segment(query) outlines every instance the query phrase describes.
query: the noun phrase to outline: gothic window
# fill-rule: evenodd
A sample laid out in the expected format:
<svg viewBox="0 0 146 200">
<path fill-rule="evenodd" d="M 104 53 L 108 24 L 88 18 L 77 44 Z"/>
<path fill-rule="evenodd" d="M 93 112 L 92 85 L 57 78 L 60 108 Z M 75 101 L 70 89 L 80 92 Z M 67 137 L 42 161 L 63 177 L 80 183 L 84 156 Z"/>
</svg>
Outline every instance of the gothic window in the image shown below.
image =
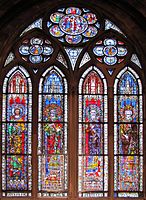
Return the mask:
<svg viewBox="0 0 146 200">
<path fill-rule="evenodd" d="M 142 109 L 143 105 L 142 100 L 142 85 L 138 75 L 134 70 L 129 67 L 125 67 L 117 76 L 115 81 L 114 92 L 115 96 L 114 99 L 115 103 L 114 124 L 114 133 L 115 141 L 114 145 L 115 177 L 115 196 L 122 197 L 140 197 L 143 190 L 143 113 Z"/>
<path fill-rule="evenodd" d="M 39 107 L 38 112 L 39 116 L 38 133 L 38 176 L 38 187 L 40 196 L 67 196 L 67 189 L 68 185 L 67 172 L 68 168 L 67 161 L 68 160 L 67 153 L 67 93 L 67 82 L 63 74 L 58 72 L 58 68 L 53 66 L 48 70 L 48 74 L 45 72 L 40 80 L 39 91 Z"/>
<path fill-rule="evenodd" d="M 89 68 L 88 73 L 85 71 L 81 78 L 79 86 L 79 136 L 78 141 L 79 155 L 78 159 L 79 171 L 78 170 L 79 175 L 78 186 L 79 196 L 84 197 L 91 197 L 89 196 L 96 197 L 107 196 L 108 189 L 107 184 L 108 186 L 108 158 L 107 123 L 107 83 L 105 78 L 101 71 L 94 66 Z"/>
<path fill-rule="evenodd" d="M 31 199 L 58 198 L 62 199 L 99 198 L 137 197 L 144 197 L 143 183 L 144 179 L 144 145 L 143 138 L 144 132 L 143 107 L 143 69 L 138 55 L 125 33 L 105 15 L 104 11 L 74 5 L 70 6 L 47 7 L 43 8 L 44 12 L 30 24 L 25 24 L 25 28 L 15 40 L 12 47 L 3 62 L 2 75 L 1 81 L 3 86 L 2 99 L 2 125 L 1 130 L 2 134 L 1 163 L 2 173 L 1 180 L 1 198 L 14 197 L 18 199 L 23 197 Z"/>
<path fill-rule="evenodd" d="M 31 139 L 32 137 L 32 114 L 31 110 L 32 104 L 32 87 L 30 78 L 28 74 L 23 67 L 17 66 L 11 70 L 6 76 L 3 86 L 3 103 L 2 126 L 2 184 L 3 196 L 27 196 L 31 195 L 32 185 L 32 147 L 31 149 L 32 143 Z"/>
</svg>

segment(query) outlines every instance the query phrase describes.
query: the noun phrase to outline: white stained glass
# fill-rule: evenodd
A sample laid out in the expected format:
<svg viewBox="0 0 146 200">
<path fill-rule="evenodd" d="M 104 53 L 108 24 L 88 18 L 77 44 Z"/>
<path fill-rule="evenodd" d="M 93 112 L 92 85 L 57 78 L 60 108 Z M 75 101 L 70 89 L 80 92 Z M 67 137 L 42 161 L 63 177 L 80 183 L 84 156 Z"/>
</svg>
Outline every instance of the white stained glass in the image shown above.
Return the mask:
<svg viewBox="0 0 146 200">
<path fill-rule="evenodd" d="M 32 145 L 31 132 L 31 124 L 29 122 L 28 127 L 28 154 L 31 154 L 32 152 L 31 143 Z"/>
<path fill-rule="evenodd" d="M 104 154 L 108 154 L 108 129 L 107 124 L 104 124 Z"/>
<path fill-rule="evenodd" d="M 79 95 L 79 122 L 82 122 L 82 104 L 83 104 L 82 100 L 83 100 L 81 95 Z"/>
<path fill-rule="evenodd" d="M 9 192 L 5 195 L 8 197 L 25 197 L 29 195 L 26 193 L 19 193 L 21 192 L 17 193 L 9 193 Z"/>
<path fill-rule="evenodd" d="M 118 134 L 117 129 L 117 124 L 114 124 L 114 154 L 117 154 L 117 148 L 118 150 L 117 145 L 117 140 L 118 136 L 117 138 Z"/>
<path fill-rule="evenodd" d="M 65 122 L 64 127 L 64 139 L 65 137 L 64 142 L 65 142 L 64 145 L 64 150 L 66 155 L 67 153 L 67 124 Z M 65 161 L 65 166 L 67 164 Z M 67 178 L 66 175 L 65 178 Z"/>
<path fill-rule="evenodd" d="M 3 122 L 6 121 L 6 95 L 3 95 L 3 101 L 2 114 L 2 120 Z"/>
<path fill-rule="evenodd" d="M 131 71 L 136 78 L 139 78 L 138 74 L 132 69 L 133 68 L 128 67 L 128 70 Z"/>
<path fill-rule="evenodd" d="M 25 70 L 26 69 L 21 66 L 19 66 L 19 69 L 23 72 L 27 79 L 29 77 L 29 73 Z M 20 71 L 20 73 L 21 73 L 21 72 Z"/>
<path fill-rule="evenodd" d="M 17 66 L 13 67 L 7 74 L 6 77 L 10 77 L 10 75 L 19 67 Z"/>
<path fill-rule="evenodd" d="M 117 57 L 113 57 L 105 56 L 104 58 L 104 62 L 108 65 L 112 65 L 116 64 L 117 60 Z"/>
<path fill-rule="evenodd" d="M 6 190 L 6 172 L 5 174 L 6 168 L 6 161 L 5 156 L 2 156 L 2 189 L 5 190 Z"/>
<path fill-rule="evenodd" d="M 60 193 L 62 192 L 54 193 L 49 193 L 41 192 L 43 193 L 38 193 L 38 197 L 67 197 L 67 193 Z"/>
<path fill-rule="evenodd" d="M 73 71 L 75 68 L 76 63 L 79 56 L 82 50 L 82 48 L 65 48 L 65 50 L 68 56 L 72 66 Z"/>
<path fill-rule="evenodd" d="M 107 94 L 107 83 L 106 79 L 103 79 L 104 87 L 104 94 Z"/>
<path fill-rule="evenodd" d="M 138 193 L 126 193 L 128 192 L 124 193 L 120 192 L 122 193 L 118 193 L 118 197 L 126 197 L 124 198 L 128 197 L 132 197 L 130 198 L 134 197 L 135 199 L 135 197 L 139 197 Z"/>
<path fill-rule="evenodd" d="M 42 75 L 44 78 L 46 76 L 49 71 L 53 69 L 53 66 L 49 67 Z M 40 85 L 40 84 L 39 83 L 39 85 Z"/>
<path fill-rule="evenodd" d="M 24 35 L 24 33 L 28 32 L 30 30 L 35 28 L 42 29 L 42 18 L 41 18 L 39 19 L 38 19 L 35 21 L 30 25 L 22 32 L 20 36 Z"/>
<path fill-rule="evenodd" d="M 117 165 L 117 156 L 114 156 L 114 190 L 117 191 L 117 184 L 118 186 L 117 178 L 117 174 L 118 170 Z"/>
<path fill-rule="evenodd" d="M 105 95 L 104 100 L 104 122 L 107 122 L 108 121 L 107 117 L 108 118 L 107 114 L 108 116 L 107 107 L 107 95 Z"/>
<path fill-rule="evenodd" d="M 108 191 L 108 156 L 105 156 L 104 159 L 104 169 L 105 167 L 104 172 L 104 191 Z"/>
<path fill-rule="evenodd" d="M 78 152 L 80 156 L 82 153 L 82 124 L 79 124 L 79 136 L 78 149 L 79 152 Z"/>
<path fill-rule="evenodd" d="M 126 37 L 122 31 L 113 23 L 109 20 L 107 18 L 105 21 L 105 30 L 113 29 L 114 30 L 120 33 Z"/>
<path fill-rule="evenodd" d="M 140 79 L 138 79 L 139 90 L 139 94 L 142 94 L 142 84 Z"/>
<path fill-rule="evenodd" d="M 28 178 L 29 176 L 28 181 L 28 190 L 32 190 L 32 156 L 28 156 Z"/>
<path fill-rule="evenodd" d="M 69 92 L 68 91 L 67 80 L 64 78 L 64 81 L 65 93 Z"/>
<path fill-rule="evenodd" d="M 67 95 L 65 95 L 64 98 L 64 121 L 67 122 L 68 121 L 68 117 L 66 116 L 68 116 L 68 112 L 67 101 Z"/>
<path fill-rule="evenodd" d="M 117 43 L 118 42 L 114 39 L 110 39 L 108 38 L 104 40 L 104 45 L 107 46 L 115 46 Z"/>
<path fill-rule="evenodd" d="M 94 197 L 92 198 L 97 197 L 103 197 L 103 193 L 84 193 L 83 192 L 82 197 Z"/>
<path fill-rule="evenodd" d="M 142 96 L 139 96 L 139 120 L 142 124 L 143 120 L 143 102 L 142 104 L 143 100 Z"/>
<path fill-rule="evenodd" d="M 41 110 L 42 106 L 42 95 L 39 95 L 39 108 L 38 117 L 38 121 L 42 121 L 42 108 Z"/>
<path fill-rule="evenodd" d="M 140 191 L 143 191 L 143 158 L 144 157 L 140 156 Z"/>
<path fill-rule="evenodd" d="M 32 93 L 32 86 L 31 79 L 29 77 L 27 81 L 28 81 L 29 88 L 27 89 L 29 89 L 29 93 Z"/>
<path fill-rule="evenodd" d="M 42 88 L 43 78 L 40 79 L 39 88 L 39 93 L 42 93 Z"/>
<path fill-rule="evenodd" d="M 104 55 L 103 48 L 104 50 L 104 46 L 98 46 L 94 47 L 93 51 L 95 55 L 99 56 L 103 56 Z"/>
<path fill-rule="evenodd" d="M 117 122 L 117 96 L 115 94 L 114 99 L 114 122 Z"/>
<path fill-rule="evenodd" d="M 55 69 L 59 72 L 62 77 L 65 77 L 63 73 L 62 72 L 58 67 L 54 66 Z"/>
<path fill-rule="evenodd" d="M 7 76 L 4 80 L 3 85 L 3 93 L 6 93 L 7 85 L 8 79 Z"/>
<path fill-rule="evenodd" d="M 29 99 L 28 108 L 28 121 L 32 121 L 32 95 L 29 95 Z"/>
<path fill-rule="evenodd" d="M 82 85 L 84 80 L 85 79 L 81 78 L 79 84 L 79 94 L 83 93 L 82 92 Z"/>
<path fill-rule="evenodd" d="M 115 79 L 114 88 L 114 94 L 117 94 L 117 85 L 119 80 L 117 79 Z"/>
<path fill-rule="evenodd" d="M 137 55 L 136 54 L 132 54 L 131 61 L 136 64 L 139 68 L 143 68 L 142 67 Z"/>
<path fill-rule="evenodd" d="M 56 58 L 59 62 L 63 64 L 66 68 L 68 68 L 67 63 L 62 53 L 60 52 L 59 52 Z"/>
<path fill-rule="evenodd" d="M 118 47 L 118 51 L 117 55 L 120 56 L 125 56 L 127 53 L 127 49 L 123 47 Z"/>
<path fill-rule="evenodd" d="M 97 73 L 98 71 L 98 75 L 99 74 L 101 78 L 104 78 L 104 75 L 103 74 L 98 68 L 94 66 L 94 69 Z"/>
<path fill-rule="evenodd" d="M 5 148 L 5 141 L 6 139 L 5 137 L 6 133 L 5 135 L 6 128 L 6 124 L 2 124 L 2 153 L 4 154 L 6 149 Z"/>
<path fill-rule="evenodd" d="M 119 78 L 123 75 L 121 74 L 125 74 L 124 73 L 127 69 L 127 67 L 125 67 L 125 68 L 121 70 L 117 76 L 117 78 Z"/>
<path fill-rule="evenodd" d="M 38 146 L 37 153 L 39 156 L 42 152 L 41 150 L 42 148 L 42 126 L 39 122 L 38 127 Z"/>
<path fill-rule="evenodd" d="M 36 74 L 38 71 L 38 69 L 33 69 L 33 72 Z"/>
<path fill-rule="evenodd" d="M 15 56 L 13 52 L 10 52 L 7 58 L 6 59 L 5 64 L 4 62 L 4 67 L 10 63 L 15 59 Z"/>
<path fill-rule="evenodd" d="M 140 155 L 143 155 L 143 124 L 140 124 L 139 127 L 139 147 Z"/>
<path fill-rule="evenodd" d="M 85 64 L 91 60 L 90 56 L 89 56 L 88 52 L 86 52 L 83 57 L 80 64 L 79 68 L 80 68 Z"/>
<path fill-rule="evenodd" d="M 41 188 L 41 169 L 42 161 L 41 156 L 38 156 L 38 170 L 39 168 L 38 173 L 38 189 L 40 192 Z"/>
<path fill-rule="evenodd" d="M 66 191 L 68 187 L 68 156 L 65 156 L 64 168 L 65 172 L 63 173 L 65 173 L 64 175 L 65 179 L 64 177 L 65 181 L 64 185 L 65 183 L 64 188 Z M 67 193 L 65 193 L 66 195 L 67 197 Z M 66 132 L 66 134 L 67 134 L 67 133 Z M 66 144 L 67 144 L 67 143 L 66 142 Z M 66 148 L 67 148 L 67 147 L 66 146 Z M 66 151 L 67 153 L 67 150 Z"/>
</svg>

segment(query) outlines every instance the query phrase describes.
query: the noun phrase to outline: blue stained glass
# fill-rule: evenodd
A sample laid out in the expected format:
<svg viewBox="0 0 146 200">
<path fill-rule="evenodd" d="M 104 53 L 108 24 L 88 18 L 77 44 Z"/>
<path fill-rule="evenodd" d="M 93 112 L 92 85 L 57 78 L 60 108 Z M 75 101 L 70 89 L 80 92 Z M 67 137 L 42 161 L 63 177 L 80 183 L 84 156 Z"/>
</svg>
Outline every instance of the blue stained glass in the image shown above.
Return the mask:
<svg viewBox="0 0 146 200">
<path fill-rule="evenodd" d="M 120 83 L 119 81 L 118 93 L 121 94 L 138 94 L 138 85 L 136 80 L 130 72 L 126 72 L 122 77 Z"/>
<path fill-rule="evenodd" d="M 29 58 L 30 61 L 35 64 L 40 63 L 43 59 L 41 55 L 36 55 L 34 56 L 30 55 Z"/>
<path fill-rule="evenodd" d="M 56 96 L 44 95 L 43 102 L 44 100 L 43 104 L 44 108 L 43 106 L 43 114 L 44 112 L 43 117 L 44 121 L 54 121 L 58 122 L 63 121 L 63 96 L 58 95 Z"/>
<path fill-rule="evenodd" d="M 54 72 L 50 74 L 51 75 L 47 77 L 44 83 L 43 92 L 46 93 L 63 93 L 63 85 L 60 77 Z"/>
</svg>

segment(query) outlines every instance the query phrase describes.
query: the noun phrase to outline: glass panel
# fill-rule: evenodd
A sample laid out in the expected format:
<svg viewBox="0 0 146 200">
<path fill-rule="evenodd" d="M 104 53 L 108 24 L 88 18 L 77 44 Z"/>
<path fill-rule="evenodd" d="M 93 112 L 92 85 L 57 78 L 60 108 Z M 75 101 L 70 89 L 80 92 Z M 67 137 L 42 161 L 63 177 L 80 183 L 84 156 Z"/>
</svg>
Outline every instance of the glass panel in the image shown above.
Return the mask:
<svg viewBox="0 0 146 200">
<path fill-rule="evenodd" d="M 2 181 L 3 196 L 31 196 L 32 184 L 32 176 L 31 151 L 32 153 L 31 146 L 32 146 L 31 141 L 31 127 L 32 113 L 31 115 L 32 97 L 30 91 L 32 91 L 31 80 L 30 82 L 29 74 L 20 66 L 18 71 L 16 66 L 16 69 L 12 72 L 10 71 L 7 75 L 7 84 L 4 84 L 5 89 L 2 91 L 6 91 L 3 95 L 3 121 L 2 125 L 3 129 L 2 134 L 2 139 L 3 143 L 2 148 L 2 170 L 3 174 Z"/>
<path fill-rule="evenodd" d="M 39 114 L 38 137 L 38 187 L 39 193 L 38 191 L 38 196 L 55 197 L 67 196 L 68 181 L 67 174 L 68 163 L 67 158 L 68 160 L 67 151 L 67 112 L 67 82 L 62 72 L 58 68 L 54 66 L 49 70 L 45 76 L 40 79 L 39 92 L 40 90 L 39 97 Z"/>
<path fill-rule="evenodd" d="M 107 118 L 107 95 L 104 94 L 104 91 L 107 91 L 106 85 L 106 81 L 103 75 L 98 68 L 94 67 L 94 71 L 93 68 L 88 69 L 88 75 L 86 71 L 85 71 L 80 81 L 79 86 L 79 135 L 78 159 L 79 165 L 78 163 L 79 168 L 78 179 L 78 191 L 80 197 L 100 197 L 107 196 L 108 189 L 107 184 L 108 186 L 108 159 L 107 155 L 108 153 Z M 101 74 L 102 78 L 98 75 Z"/>
<path fill-rule="evenodd" d="M 115 122 L 114 129 L 114 168 L 114 197 L 143 197 L 143 119 L 142 115 L 143 105 L 141 90 L 142 86 L 138 84 L 141 83 L 139 77 L 134 70 L 129 67 L 127 67 L 118 74 L 118 79 L 115 80 L 114 90 L 115 96 L 114 94 L 114 99 L 116 108 L 114 110 L 114 116 L 115 114 L 114 121 Z"/>
<path fill-rule="evenodd" d="M 58 11 L 51 14 L 46 24 L 46 26 L 49 30 L 50 34 L 57 38 L 58 38 L 58 40 L 64 43 L 65 41 L 66 43 L 75 45 L 81 43 L 83 43 L 89 41 L 89 39 L 97 35 L 98 31 L 100 28 L 100 24 L 97 18 L 96 14 L 93 13 L 89 10 L 84 9 L 80 8 L 81 9 L 74 7 L 70 7 L 68 8 L 58 9 Z"/>
</svg>

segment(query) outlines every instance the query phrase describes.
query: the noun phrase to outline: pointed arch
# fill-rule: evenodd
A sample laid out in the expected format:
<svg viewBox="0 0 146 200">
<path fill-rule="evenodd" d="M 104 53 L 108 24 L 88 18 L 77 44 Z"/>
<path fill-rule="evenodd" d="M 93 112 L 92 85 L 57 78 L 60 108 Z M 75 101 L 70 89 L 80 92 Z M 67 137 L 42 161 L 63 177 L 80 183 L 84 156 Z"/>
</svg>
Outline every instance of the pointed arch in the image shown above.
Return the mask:
<svg viewBox="0 0 146 200">
<path fill-rule="evenodd" d="M 38 135 L 38 184 L 39 196 L 67 196 L 68 181 L 67 177 L 67 173 L 68 168 L 67 163 L 68 156 L 67 149 L 67 130 L 68 124 L 67 119 L 68 115 L 67 94 L 67 82 L 65 76 L 56 66 L 52 66 L 46 70 L 43 74 L 40 80 L 39 89 L 39 107 L 38 112 L 39 116 Z"/>
<path fill-rule="evenodd" d="M 129 67 L 125 67 L 117 76 L 114 86 L 114 101 L 115 105 L 114 120 L 114 155 L 115 169 L 114 167 L 115 178 L 114 183 L 115 197 L 141 197 L 143 190 L 143 103 L 142 88 L 142 84 L 140 79 L 138 75 L 133 69 Z"/>
<path fill-rule="evenodd" d="M 105 78 L 102 72 L 95 66 L 91 66 L 84 72 L 80 80 L 79 85 L 79 135 L 78 140 L 79 138 L 78 149 L 78 164 L 79 168 L 78 175 L 79 182 L 78 187 L 79 197 L 103 197 L 107 196 L 108 190 L 108 152 L 107 119 L 107 83 Z"/>
<path fill-rule="evenodd" d="M 31 162 L 32 158 L 32 152 L 31 145 L 32 147 L 31 139 L 32 115 L 31 111 L 32 101 L 32 88 L 31 81 L 29 75 L 25 69 L 21 66 L 16 66 L 8 72 L 4 80 L 3 87 L 3 102 L 2 125 L 2 172 L 3 176 L 2 181 L 3 196 L 31 196 L 32 184 L 32 166 Z"/>
</svg>

